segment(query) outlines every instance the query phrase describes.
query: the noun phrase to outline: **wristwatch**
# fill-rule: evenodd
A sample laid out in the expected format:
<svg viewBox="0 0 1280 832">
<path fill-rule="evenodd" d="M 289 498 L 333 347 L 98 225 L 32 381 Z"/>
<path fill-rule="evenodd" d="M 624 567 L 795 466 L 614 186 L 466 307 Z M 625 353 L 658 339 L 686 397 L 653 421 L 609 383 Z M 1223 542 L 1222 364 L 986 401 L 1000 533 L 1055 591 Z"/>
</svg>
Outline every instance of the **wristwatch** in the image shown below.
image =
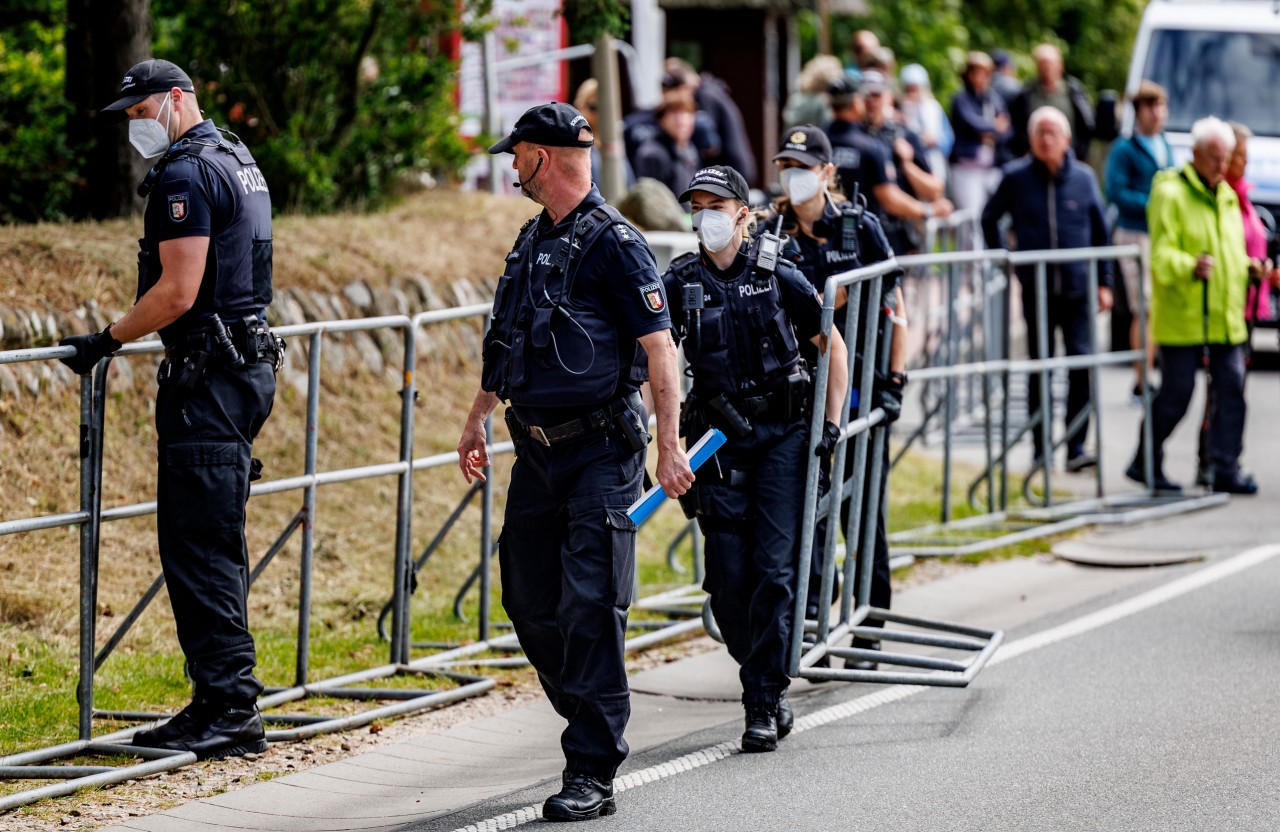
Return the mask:
<svg viewBox="0 0 1280 832">
<path fill-rule="evenodd" d="M 908 381 L 908 374 L 905 372 L 890 371 L 888 374 L 889 381 L 898 386 L 905 387 Z"/>
</svg>

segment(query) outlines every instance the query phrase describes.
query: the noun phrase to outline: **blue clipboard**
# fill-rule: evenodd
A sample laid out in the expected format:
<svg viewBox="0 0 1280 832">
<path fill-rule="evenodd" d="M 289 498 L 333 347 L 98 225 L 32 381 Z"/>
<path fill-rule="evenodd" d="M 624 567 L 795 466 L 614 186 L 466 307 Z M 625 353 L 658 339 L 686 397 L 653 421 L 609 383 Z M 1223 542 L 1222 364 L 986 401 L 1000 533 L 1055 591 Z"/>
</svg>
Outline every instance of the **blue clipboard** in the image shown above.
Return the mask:
<svg viewBox="0 0 1280 832">
<path fill-rule="evenodd" d="M 689 460 L 691 469 L 695 471 L 719 449 L 728 440 L 720 430 L 712 428 L 688 451 Z M 661 484 L 655 484 L 638 500 L 630 506 L 627 513 L 637 526 L 643 524 L 667 498 Z"/>
</svg>

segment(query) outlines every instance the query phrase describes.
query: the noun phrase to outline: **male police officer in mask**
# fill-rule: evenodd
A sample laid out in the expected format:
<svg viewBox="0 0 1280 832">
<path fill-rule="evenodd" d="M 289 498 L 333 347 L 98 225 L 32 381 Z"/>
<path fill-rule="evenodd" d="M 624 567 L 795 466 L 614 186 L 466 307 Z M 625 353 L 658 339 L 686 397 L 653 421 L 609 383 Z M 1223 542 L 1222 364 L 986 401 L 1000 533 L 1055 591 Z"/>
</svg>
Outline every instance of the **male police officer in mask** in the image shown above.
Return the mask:
<svg viewBox="0 0 1280 832">
<path fill-rule="evenodd" d="M 155 58 L 133 66 L 122 82 L 119 99 L 104 109 L 127 113 L 131 143 L 146 159 L 160 158 L 139 190 L 147 197 L 136 304 L 124 317 L 96 333 L 61 340 L 78 351 L 63 362 L 82 374 L 126 343 L 158 330 L 166 348 L 155 409 L 158 440 L 158 545 L 179 638 L 195 688 L 193 702 L 166 724 L 135 734 L 134 745 L 194 752 L 202 760 L 263 751 L 267 747 L 256 699 L 264 688 L 254 674 L 255 648 L 247 623 L 248 559 L 244 530 L 249 484 L 261 468 L 251 457 L 251 444 L 271 411 L 282 344 L 266 328 L 263 310 L 272 298 L 271 204 L 267 186 L 249 151 L 233 135 L 223 134 L 201 116 L 190 77 L 173 63 Z"/>
<path fill-rule="evenodd" d="M 499 548 L 504 606 L 553 706 L 569 723 L 561 738 L 566 761 L 562 790 L 545 801 L 543 817 L 552 820 L 582 820 L 615 813 L 612 778 L 629 749 L 622 735 L 630 712 L 623 646 L 635 564 L 635 527 L 626 510 L 639 497 L 647 441 L 647 414 L 637 391 L 649 378 L 658 418 L 658 479 L 670 497 L 684 493 L 694 479 L 677 437 L 679 382 L 666 300 L 650 249 L 635 228 L 605 202 L 591 182 L 590 153 L 594 138 L 583 115 L 566 104 L 554 103 L 531 108 L 489 153 L 511 153 L 523 193 L 545 209 L 522 228 L 496 291 L 490 330 L 485 340 L 482 381 L 458 446 L 460 468 L 468 481 L 483 477 L 489 462 L 484 423 L 501 399 L 511 404 L 505 415 L 517 448 Z"/>
</svg>

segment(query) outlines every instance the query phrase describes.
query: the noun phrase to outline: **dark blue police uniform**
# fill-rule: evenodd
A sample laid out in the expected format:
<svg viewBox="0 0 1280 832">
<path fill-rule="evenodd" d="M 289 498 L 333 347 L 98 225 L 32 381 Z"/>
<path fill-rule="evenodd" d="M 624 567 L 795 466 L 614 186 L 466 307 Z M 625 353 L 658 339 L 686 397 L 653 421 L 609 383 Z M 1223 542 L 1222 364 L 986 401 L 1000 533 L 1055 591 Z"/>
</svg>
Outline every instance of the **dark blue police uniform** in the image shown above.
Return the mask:
<svg viewBox="0 0 1280 832">
<path fill-rule="evenodd" d="M 647 416 L 637 390 L 647 378 L 647 360 L 637 339 L 671 327 L 666 301 L 651 252 L 640 233 L 607 204 L 595 188 L 556 225 L 545 211 L 521 230 L 497 289 L 490 329 L 485 341 L 482 387 L 510 404 L 506 416 L 517 449 L 499 544 L 503 604 L 553 706 L 569 723 L 561 738 L 568 772 L 591 775 L 607 783 L 629 751 L 623 735 L 630 711 L 623 647 L 634 576 L 636 528 L 626 510 L 640 495 L 645 456 Z"/>
<path fill-rule="evenodd" d="M 787 670 L 808 453 L 810 383 L 802 367 L 799 344 L 820 333 L 822 309 L 817 294 L 801 272 L 781 259 L 772 275 L 758 273 L 746 246 L 724 272 L 703 253 L 687 255 L 674 261 L 663 278 L 694 382 L 682 416 L 682 431 L 692 442 L 713 425 L 726 433 L 729 441 L 698 472 L 692 503 L 706 542 L 706 590 L 730 654 L 739 663 L 744 705 L 776 708 L 790 683 Z M 685 286 L 701 286 L 704 309 L 685 309 Z"/>
<path fill-rule="evenodd" d="M 250 706 L 264 688 L 254 674 L 256 655 L 247 620 L 248 556 L 244 530 L 249 481 L 256 476 L 250 446 L 272 410 L 278 347 L 262 320 L 263 310 L 272 298 L 271 206 L 268 188 L 249 151 L 241 143 L 224 138 L 209 120 L 186 131 L 148 177 L 149 191 L 139 258 L 139 299 L 160 280 L 162 269 L 158 246 L 164 241 L 200 235 L 211 238 L 204 275 L 193 307 L 160 333 L 166 348 L 156 406 L 158 445 L 158 549 L 180 639 L 197 697 L 236 706 Z"/>
<path fill-rule="evenodd" d="M 817 292 L 823 292 L 828 277 L 892 258 L 893 253 L 879 220 L 872 214 L 859 212 L 851 203 L 828 200 L 823 215 L 813 226 L 813 236 L 800 231 L 792 212 L 783 216 L 782 231 L 789 236 L 783 254 L 792 261 Z M 889 608 L 891 601 L 889 558 L 884 502 L 889 466 L 888 442 L 885 442 L 881 480 L 873 486 L 879 489 L 872 571 L 870 602 L 874 607 Z M 817 524 L 813 544 L 806 615 L 817 618 L 827 520 L 824 516 Z M 866 334 L 860 318 L 850 349 L 856 353 L 852 378 L 851 419 L 857 409 L 862 357 L 859 352 Z M 895 292 L 901 273 L 896 271 L 883 277 L 880 309 L 891 308 L 896 300 Z M 841 506 L 841 527 L 848 529 L 851 491 L 846 488 Z M 844 335 L 848 308 L 847 303 L 836 310 L 833 326 Z M 820 496 L 830 488 L 829 458 L 824 461 L 820 483 Z M 844 476 L 847 481 L 856 474 L 851 446 L 845 456 Z M 891 335 L 888 316 L 882 313 L 878 344 Z M 807 361 L 817 361 L 817 349 L 810 344 L 801 347 Z M 862 509 L 865 517 L 873 491 L 871 487 L 864 487 Z M 860 308 L 866 310 L 870 283 L 862 283 Z M 845 232 L 845 222 L 856 222 L 856 233 L 851 239 Z M 775 212 L 764 222 L 765 227 L 773 229 L 778 219 Z M 868 459 L 862 478 L 870 475 L 872 461 Z M 859 580 L 860 569 L 855 572 L 855 587 Z"/>
<path fill-rule="evenodd" d="M 832 161 L 835 165 L 845 190 L 852 194 L 856 183 L 860 197 L 865 197 L 869 213 L 876 215 L 894 251 L 902 254 L 909 250 L 911 241 L 902 220 L 889 215 L 877 198 L 875 188 L 885 184 L 900 184 L 892 152 L 885 143 L 871 135 L 858 123 L 836 120 L 826 128 L 832 149 Z"/>
</svg>

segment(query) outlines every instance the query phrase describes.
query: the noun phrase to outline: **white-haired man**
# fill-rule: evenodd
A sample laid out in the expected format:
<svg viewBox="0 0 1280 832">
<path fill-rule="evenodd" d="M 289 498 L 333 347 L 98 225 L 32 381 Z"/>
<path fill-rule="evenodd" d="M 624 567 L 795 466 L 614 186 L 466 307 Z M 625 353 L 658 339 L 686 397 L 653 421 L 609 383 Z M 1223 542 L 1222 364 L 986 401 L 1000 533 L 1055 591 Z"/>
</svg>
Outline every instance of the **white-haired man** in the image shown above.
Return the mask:
<svg viewBox="0 0 1280 832">
<path fill-rule="evenodd" d="M 1054 107 L 1043 106 L 1030 116 L 1031 154 L 1004 166 L 1003 178 L 981 216 L 987 248 L 1006 248 L 999 224 L 1006 215 L 1010 216 L 1018 250 L 1029 251 L 1107 246 L 1110 234 L 1096 177 L 1088 166 L 1075 160 L 1070 150 L 1071 128 L 1065 116 Z M 1079 262 L 1049 265 L 1046 272 L 1047 340 L 1050 356 L 1054 353 L 1055 331 L 1061 328 L 1067 355 L 1091 354 L 1088 262 Z M 1040 358 L 1035 267 L 1023 266 L 1018 269 L 1023 311 L 1027 324 L 1031 357 Z M 1073 424 L 1090 402 L 1088 370 L 1070 370 L 1067 404 L 1067 425 Z M 1088 426 L 1086 421 L 1068 441 L 1067 470 L 1075 472 L 1096 464 L 1096 457 L 1084 450 Z M 1112 262 L 1102 260 L 1098 265 L 1098 309 L 1105 312 L 1112 304 Z M 1029 413 L 1040 411 L 1040 389 L 1035 381 L 1029 387 Z M 1042 432 L 1032 430 L 1036 459 L 1043 459 Z"/>
<path fill-rule="evenodd" d="M 1164 475 L 1163 444 L 1186 413 L 1195 384 L 1196 367 L 1206 355 L 1214 389 L 1214 404 L 1210 430 L 1210 454 L 1214 472 L 1212 490 L 1253 495 L 1258 490 L 1254 479 L 1239 469 L 1245 416 L 1244 383 L 1244 346 L 1247 336 L 1244 312 L 1248 281 L 1248 265 L 1239 200 L 1235 191 L 1224 180 L 1236 140 L 1231 126 L 1211 116 L 1196 122 L 1192 127 L 1193 157 L 1183 168 L 1166 170 L 1156 174 L 1146 213 L 1151 237 L 1152 305 L 1152 333 L 1160 352 L 1162 383 L 1152 407 L 1154 480 L 1150 485 L 1159 490 L 1180 492 L 1181 488 Z M 1132 480 L 1145 481 L 1141 448 L 1126 473 Z"/>
</svg>

